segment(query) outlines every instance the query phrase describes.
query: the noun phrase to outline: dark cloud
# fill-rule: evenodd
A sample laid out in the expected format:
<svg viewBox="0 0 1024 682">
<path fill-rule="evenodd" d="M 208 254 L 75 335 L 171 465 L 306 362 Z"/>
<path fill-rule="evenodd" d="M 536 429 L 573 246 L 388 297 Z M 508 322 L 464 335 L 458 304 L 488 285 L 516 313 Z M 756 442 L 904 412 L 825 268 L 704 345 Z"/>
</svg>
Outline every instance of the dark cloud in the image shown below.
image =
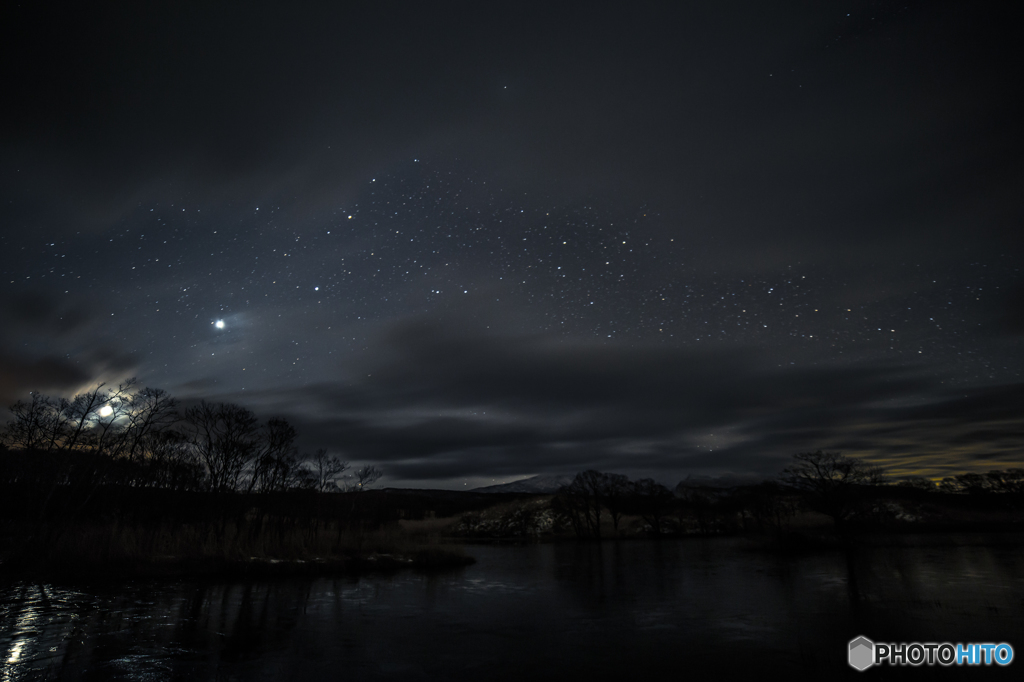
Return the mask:
<svg viewBox="0 0 1024 682">
<path fill-rule="evenodd" d="M 1024 284 L 1019 284 L 1002 294 L 997 302 L 998 306 L 993 327 L 996 332 L 1012 337 L 1024 336 Z"/>
<path fill-rule="evenodd" d="M 25 355 L 16 355 L 0 349 L 0 409 L 4 409 L 18 400 L 27 399 L 29 391 L 64 393 L 79 387 L 93 379 L 92 368 L 81 367 L 63 358 L 48 357 L 38 358 Z"/>
<path fill-rule="evenodd" d="M 628 344 L 569 341 L 555 338 L 472 333 L 466 321 L 456 318 L 403 322 L 374 344 L 374 384 L 393 394 L 429 397 L 438 401 L 485 405 L 499 390 L 504 404 L 542 412 L 569 407 L 605 413 L 629 406 L 638 413 L 674 413 L 681 427 L 689 421 L 707 423 L 719 419 L 730 421 L 742 415 L 752 417 L 764 403 L 797 407 L 840 407 L 870 398 L 881 399 L 890 394 L 902 394 L 921 383 L 912 377 L 913 369 L 892 367 L 780 371 L 764 353 L 748 348 L 678 349 L 659 344 Z"/>
<path fill-rule="evenodd" d="M 132 374 L 190 400 L 225 398 L 297 420 L 311 447 L 326 444 L 387 466 L 396 476 L 448 485 L 455 476 L 571 471 L 592 466 L 651 473 L 776 470 L 794 450 L 830 447 L 887 460 L 909 471 L 1012 458 L 1021 378 L 1023 236 L 1019 163 L 1024 147 L 1018 25 L 1008 4 L 920 3 L 805 3 L 784 8 L 758 3 L 482 3 L 442 11 L 434 4 L 338 3 L 304 7 L 239 4 L 121 3 L 54 10 L 36 2 L 11 7 L 0 26 L 7 106 L 0 110 L 0 348 L 7 394 L 50 386 L 56 392 Z"/>
<path fill-rule="evenodd" d="M 71 334 L 85 326 L 90 318 L 90 314 L 80 306 L 80 301 L 61 300 L 43 292 L 23 292 L 0 302 L 0 323 L 9 334 L 32 333 L 61 337 Z"/>
<path fill-rule="evenodd" d="M 0 406 L 7 407 L 15 401 L 26 398 L 30 391 L 49 392 L 62 395 L 72 392 L 96 381 L 121 379 L 130 374 L 138 364 L 138 357 L 120 348 L 96 331 L 100 324 L 94 307 L 86 305 L 80 297 L 59 297 L 38 291 L 13 296 L 0 303 L 0 329 L 4 329 L 4 336 L 0 338 Z"/>
<path fill-rule="evenodd" d="M 560 202 L 602 197 L 662 211 L 667 232 L 689 225 L 689 237 L 723 253 L 784 265 L 808 255 L 861 259 L 881 243 L 903 255 L 953 242 L 973 250 L 979 237 L 1020 248 L 1008 229 L 1021 215 L 1006 179 L 1007 162 L 1022 145 L 1017 126 L 1022 102 L 1005 91 L 1015 81 L 1012 22 L 973 25 L 951 7 L 872 7 L 870 12 L 839 12 L 822 5 L 787 14 L 755 3 L 734 7 L 538 5 L 439 12 L 428 6 L 394 8 L 350 4 L 302 10 L 156 7 L 124 3 L 106 12 L 68 12 L 65 17 L 21 7 L 7 32 L 8 86 L 20 103 L 4 112 L 6 178 L 20 189 L 6 209 L 30 216 L 47 209 L 67 229 L 116 222 L 136 206 L 172 197 L 194 204 L 284 202 L 321 210 L 353 199 L 352 186 L 413 157 L 460 158 L 515 194 L 548 195 Z M 965 204 L 999 213 L 964 239 Z"/>
<path fill-rule="evenodd" d="M 283 413 L 298 425 L 306 443 L 325 445 L 355 460 L 378 462 L 395 479 L 408 481 L 563 472 L 594 465 L 630 473 L 654 473 L 667 480 L 695 471 L 774 474 L 793 452 L 826 448 L 875 459 L 887 457 L 905 469 L 908 441 L 919 447 L 1009 448 L 1024 424 L 1024 384 L 971 390 L 953 394 L 923 368 L 862 363 L 851 366 L 793 367 L 770 362 L 764 353 L 747 347 L 700 351 L 645 345 L 579 343 L 548 337 L 469 331 L 475 321 L 454 316 L 439 321 L 409 320 L 383 331 L 359 363 L 363 376 L 344 384 L 322 384 L 302 389 L 244 395 L 244 399 L 265 413 Z"/>
</svg>

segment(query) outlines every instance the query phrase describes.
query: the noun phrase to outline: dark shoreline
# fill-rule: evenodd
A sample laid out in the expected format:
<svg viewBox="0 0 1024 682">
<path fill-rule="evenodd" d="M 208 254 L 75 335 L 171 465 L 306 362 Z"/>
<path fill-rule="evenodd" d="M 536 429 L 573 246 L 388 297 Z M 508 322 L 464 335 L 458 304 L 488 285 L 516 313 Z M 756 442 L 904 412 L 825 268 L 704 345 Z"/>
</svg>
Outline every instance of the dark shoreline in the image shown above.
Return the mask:
<svg viewBox="0 0 1024 682">
<path fill-rule="evenodd" d="M 65 563 L 58 567 L 48 562 L 21 557 L 11 557 L 0 563 L 0 579 L 41 581 L 64 584 L 148 580 L 173 580 L 209 579 L 230 580 L 312 578 L 390 574 L 404 571 L 439 572 L 458 569 L 475 564 L 477 560 L 460 550 L 462 546 L 557 544 L 609 545 L 616 543 L 646 543 L 724 539 L 743 540 L 747 551 L 792 554 L 843 551 L 855 548 L 874 548 L 900 546 L 934 547 L 1001 546 L 1009 547 L 1024 545 L 1024 527 L 1005 528 L 947 527 L 888 529 L 854 534 L 844 539 L 832 532 L 823 530 L 794 531 L 778 538 L 761 534 L 667 535 L 662 539 L 634 536 L 590 540 L 567 537 L 516 538 L 439 538 L 453 543 L 445 546 L 425 546 L 400 552 L 347 552 L 344 556 L 280 559 L 261 557 L 230 559 L 216 557 L 186 558 L 168 557 L 104 565 Z"/>
<path fill-rule="evenodd" d="M 299 559 L 274 559 L 259 557 L 244 559 L 198 558 L 168 558 L 130 562 L 119 565 L 66 565 L 59 567 L 43 562 L 16 558 L 0 563 L 0 578 L 65 583 L 84 581 L 127 581 L 139 579 L 165 579 L 170 580 L 204 578 L 231 579 L 262 579 L 308 577 L 357 576 L 372 574 L 393 573 L 406 570 L 428 572 L 452 570 L 474 564 L 474 558 L 456 551 L 438 548 L 424 548 L 401 554 L 375 553 L 354 554 L 342 557 Z"/>
</svg>

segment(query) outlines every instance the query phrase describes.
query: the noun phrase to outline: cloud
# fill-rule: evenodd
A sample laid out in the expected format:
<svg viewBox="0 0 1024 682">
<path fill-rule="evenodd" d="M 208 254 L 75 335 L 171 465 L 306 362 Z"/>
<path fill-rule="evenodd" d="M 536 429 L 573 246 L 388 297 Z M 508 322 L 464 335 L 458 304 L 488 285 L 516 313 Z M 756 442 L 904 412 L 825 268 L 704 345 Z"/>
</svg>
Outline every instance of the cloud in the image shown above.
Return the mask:
<svg viewBox="0 0 1024 682">
<path fill-rule="evenodd" d="M 1024 336 L 1024 284 L 1017 284 L 999 298 L 995 317 L 994 328 L 996 332 L 1012 337 Z"/>
<path fill-rule="evenodd" d="M 1024 426 L 1024 384 L 950 391 L 926 368 L 881 364 L 780 366 L 761 351 L 740 347 L 701 351 L 654 345 L 587 342 L 482 329 L 478 319 L 468 315 L 435 321 L 407 319 L 383 329 L 359 364 L 358 379 L 303 388 L 234 395 L 265 415 L 282 414 L 295 423 L 309 447 L 327 446 L 356 461 L 372 461 L 406 484 L 455 478 L 573 471 L 592 467 L 660 477 L 669 483 L 690 473 L 777 473 L 794 452 L 825 448 L 894 464 L 899 471 L 947 470 L 946 446 L 963 453 L 985 450 L 1001 461 L 1021 456 L 1015 437 Z"/>
<path fill-rule="evenodd" d="M 9 334 L 26 333 L 62 336 L 71 334 L 86 326 L 90 318 L 89 312 L 82 308 L 39 292 L 25 292 L 0 301 L 0 321 Z"/>
<path fill-rule="evenodd" d="M 22 354 L 13 354 L 0 349 L 0 407 L 8 407 L 18 400 L 27 399 L 29 391 L 50 392 L 62 393 L 71 390 L 89 381 L 92 377 L 89 372 L 63 358 L 53 357 L 32 358 Z"/>
<path fill-rule="evenodd" d="M 35 391 L 65 394 L 102 381 L 118 382 L 131 375 L 137 364 L 137 359 L 114 343 L 104 339 L 99 321 L 91 308 L 78 299 L 61 298 L 33 291 L 0 301 L 0 329 L 6 330 L 5 339 L 0 341 L 0 406 L 5 407 Z M 14 338 L 22 341 L 16 347 L 9 342 Z"/>
<path fill-rule="evenodd" d="M 872 362 L 780 364 L 775 356 L 749 346 L 724 346 L 702 349 L 519 333 L 479 309 L 470 307 L 437 318 L 414 317 L 381 324 L 362 355 L 347 364 L 343 377 L 310 386 L 213 394 L 218 382 L 197 380 L 183 385 L 213 401 L 240 402 L 265 417 L 283 416 L 298 427 L 304 449 L 326 447 L 355 462 L 373 462 L 385 468 L 393 485 L 452 485 L 456 479 L 572 472 L 590 467 L 652 477 L 671 483 L 689 474 L 753 473 L 773 475 L 786 465 L 792 453 L 819 449 L 836 450 L 889 465 L 895 473 L 956 474 L 966 461 L 981 469 L 1020 465 L 1024 383 L 950 389 L 932 368 Z M 67 393 L 105 377 L 121 381 L 134 366 L 133 356 L 93 335 L 98 323 L 86 308 L 39 296 L 9 301 L 0 308 L 0 321 L 29 338 L 47 338 L 48 348 L 82 347 L 72 358 L 57 352 L 0 347 L 0 396 L 8 405 L 31 390 Z M 325 368 L 325 376 L 343 376 Z"/>
</svg>

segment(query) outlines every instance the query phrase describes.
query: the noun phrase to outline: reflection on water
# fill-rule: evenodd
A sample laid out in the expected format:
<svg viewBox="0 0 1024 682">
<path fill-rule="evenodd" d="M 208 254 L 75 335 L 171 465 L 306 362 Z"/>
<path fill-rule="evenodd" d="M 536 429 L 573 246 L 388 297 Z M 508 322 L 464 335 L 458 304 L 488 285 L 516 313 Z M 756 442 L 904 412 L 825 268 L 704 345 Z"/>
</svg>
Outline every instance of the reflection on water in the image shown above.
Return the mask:
<svg viewBox="0 0 1024 682">
<path fill-rule="evenodd" d="M 783 556 L 745 551 L 742 541 L 727 539 L 468 548 L 479 563 L 441 576 L 411 573 L 355 579 L 285 580 L 255 583 L 139 582 L 118 587 L 72 588 L 24 582 L 0 586 L 0 682 L 28 679 L 125 680 L 511 679 L 549 677 L 580 669 L 591 678 L 633 678 L 645 672 L 764 674 L 781 668 L 792 676 L 856 674 L 845 663 L 845 643 L 860 633 L 879 641 L 1008 641 L 1024 654 L 1024 546 L 939 545 L 928 538 L 898 547 L 863 547 L 852 553 L 828 552 Z M 879 670 L 873 673 L 959 673 L 965 670 Z M 966 672 L 996 674 L 992 668 Z"/>
</svg>

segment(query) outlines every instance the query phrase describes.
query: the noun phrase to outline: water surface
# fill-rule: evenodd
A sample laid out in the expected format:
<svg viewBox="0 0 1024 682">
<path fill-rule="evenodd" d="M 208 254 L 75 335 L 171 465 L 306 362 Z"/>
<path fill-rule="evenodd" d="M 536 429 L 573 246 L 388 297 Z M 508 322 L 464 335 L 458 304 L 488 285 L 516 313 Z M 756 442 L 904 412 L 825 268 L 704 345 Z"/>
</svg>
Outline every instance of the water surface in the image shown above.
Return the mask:
<svg viewBox="0 0 1024 682">
<path fill-rule="evenodd" d="M 69 587 L 21 581 L 0 588 L 0 682 L 28 679 L 95 680 L 501 680 L 563 677 L 578 670 L 592 679 L 630 679 L 653 673 L 753 678 L 779 670 L 792 677 L 859 676 L 845 662 L 845 643 L 861 633 L 877 641 L 1009 642 L 1024 656 L 1024 548 L 1019 544 L 979 544 L 978 537 L 904 538 L 899 546 L 785 555 L 750 551 L 744 540 L 723 538 L 643 542 L 468 547 L 478 564 L 435 576 L 412 572 L 358 578 L 273 580 L 261 582 L 155 581 Z M 1024 664 L 1023 657 L 1006 668 L 897 670 L 876 668 L 864 673 L 880 679 L 908 673 L 1013 678 Z"/>
</svg>

